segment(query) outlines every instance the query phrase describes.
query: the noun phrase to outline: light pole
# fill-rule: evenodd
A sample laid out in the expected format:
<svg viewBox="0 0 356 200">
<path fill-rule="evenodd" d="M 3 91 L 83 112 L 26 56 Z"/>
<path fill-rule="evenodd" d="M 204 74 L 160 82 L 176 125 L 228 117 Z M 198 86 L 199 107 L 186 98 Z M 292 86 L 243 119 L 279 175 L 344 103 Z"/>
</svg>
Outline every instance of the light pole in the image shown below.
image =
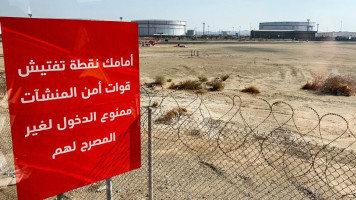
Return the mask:
<svg viewBox="0 0 356 200">
<path fill-rule="evenodd" d="M 32 13 L 30 7 L 30 5 L 28 5 L 28 15 L 31 19 L 32 17 Z"/>
<path fill-rule="evenodd" d="M 233 29 L 232 35 L 234 36 L 234 27 L 232 27 Z"/>
<path fill-rule="evenodd" d="M 203 35 L 205 35 L 205 21 L 203 24 Z"/>
</svg>

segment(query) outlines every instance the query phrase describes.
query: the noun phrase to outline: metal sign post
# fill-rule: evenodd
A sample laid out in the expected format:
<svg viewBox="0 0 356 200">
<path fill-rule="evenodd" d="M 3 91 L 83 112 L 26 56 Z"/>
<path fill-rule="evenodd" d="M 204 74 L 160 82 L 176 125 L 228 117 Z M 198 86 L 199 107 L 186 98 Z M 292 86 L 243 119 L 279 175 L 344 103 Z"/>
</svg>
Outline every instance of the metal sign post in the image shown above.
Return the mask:
<svg viewBox="0 0 356 200">
<path fill-rule="evenodd" d="M 152 157 L 152 107 L 148 107 L 148 180 L 149 200 L 153 200 L 153 180 Z"/>
<path fill-rule="evenodd" d="M 58 195 L 57 196 L 57 200 L 64 200 L 64 194 L 63 193 Z"/>
<path fill-rule="evenodd" d="M 108 178 L 107 180 L 106 178 L 106 188 L 107 196 L 107 200 L 113 200 L 112 189 L 112 178 Z"/>
</svg>

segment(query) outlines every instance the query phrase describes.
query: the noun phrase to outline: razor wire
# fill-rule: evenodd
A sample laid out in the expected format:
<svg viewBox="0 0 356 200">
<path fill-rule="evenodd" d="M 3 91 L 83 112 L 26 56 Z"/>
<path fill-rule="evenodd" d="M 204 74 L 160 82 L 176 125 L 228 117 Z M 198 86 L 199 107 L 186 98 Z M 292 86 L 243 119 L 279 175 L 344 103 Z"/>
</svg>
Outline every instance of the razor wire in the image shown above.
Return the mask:
<svg viewBox="0 0 356 200">
<path fill-rule="evenodd" d="M 271 103 L 261 98 L 249 98 L 245 100 L 234 91 L 204 93 L 192 91 L 173 91 L 141 86 L 141 168 L 118 176 L 113 177 L 113 199 L 148 199 L 148 177 L 147 144 L 148 122 L 147 107 L 152 107 L 153 139 L 153 187 L 154 199 L 313 199 L 317 200 L 328 199 L 356 199 L 356 138 L 353 130 L 356 121 L 349 121 L 339 114 L 329 113 L 321 115 L 313 108 L 306 106 L 295 108 L 283 100 Z M 1 162 L 2 180 L 11 181 L 0 187 L 0 199 L 16 199 L 16 185 L 14 181 L 14 172 L 10 125 L 5 88 L 1 88 L 2 101 L 0 106 L 3 112 L 0 120 L 5 119 L 1 128 Z M 65 199 L 106 199 L 106 180 L 64 193 Z"/>
<path fill-rule="evenodd" d="M 142 88 L 141 94 L 147 106 L 154 106 L 153 119 L 154 153 L 155 195 L 157 199 L 294 199 L 356 199 L 356 137 L 352 131 L 355 121 L 351 123 L 342 116 L 332 113 L 321 115 L 313 108 L 306 106 L 295 108 L 283 101 L 278 101 L 271 104 L 262 98 L 249 99 L 246 103 L 240 96 L 223 93 L 212 93 L 204 94 L 188 91 L 176 91 L 170 92 L 163 90 Z"/>
</svg>

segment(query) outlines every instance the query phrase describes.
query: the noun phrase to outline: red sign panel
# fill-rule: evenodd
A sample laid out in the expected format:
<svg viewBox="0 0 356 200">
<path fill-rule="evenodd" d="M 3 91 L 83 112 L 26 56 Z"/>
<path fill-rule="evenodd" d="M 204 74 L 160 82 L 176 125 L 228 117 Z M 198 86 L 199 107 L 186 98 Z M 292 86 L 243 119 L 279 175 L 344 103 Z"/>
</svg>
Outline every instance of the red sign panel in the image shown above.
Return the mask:
<svg viewBox="0 0 356 200">
<path fill-rule="evenodd" d="M 14 18 L 5 17 L 1 19 L 5 67 L 14 154 L 18 195 L 18 199 L 41 199 L 49 197 L 129 171 L 140 167 L 140 112 L 139 79 L 138 31 L 136 23 L 101 21 L 46 19 Z"/>
</svg>

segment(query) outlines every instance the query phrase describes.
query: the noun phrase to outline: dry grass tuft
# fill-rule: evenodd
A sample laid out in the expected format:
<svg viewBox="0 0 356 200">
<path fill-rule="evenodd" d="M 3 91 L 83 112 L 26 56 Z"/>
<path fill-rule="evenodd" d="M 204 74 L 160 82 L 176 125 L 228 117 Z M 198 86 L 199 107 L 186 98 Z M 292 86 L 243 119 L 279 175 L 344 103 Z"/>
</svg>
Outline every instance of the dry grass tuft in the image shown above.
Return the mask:
<svg viewBox="0 0 356 200">
<path fill-rule="evenodd" d="M 313 73 L 313 77 L 312 88 L 314 90 L 321 90 L 325 81 L 326 77 L 326 75 L 324 74 L 319 74 Z"/>
<path fill-rule="evenodd" d="M 213 91 L 222 91 L 225 87 L 225 85 L 222 81 L 218 80 L 214 80 L 208 84 L 213 87 L 210 89 Z"/>
<path fill-rule="evenodd" d="M 324 73 L 320 73 L 314 72 L 312 73 L 313 81 L 310 83 L 308 82 L 301 88 L 307 90 L 311 90 L 320 91 L 323 87 L 324 83 L 326 79 L 326 75 Z"/>
<path fill-rule="evenodd" d="M 257 88 L 253 86 L 249 87 L 247 87 L 244 89 L 240 91 L 242 92 L 254 94 L 260 93 L 260 90 Z"/>
<path fill-rule="evenodd" d="M 188 112 L 186 108 L 181 107 L 177 107 L 169 111 L 164 115 L 155 120 L 155 122 L 159 123 L 170 124 L 177 120 L 182 116 L 187 115 Z"/>
<path fill-rule="evenodd" d="M 164 76 L 156 76 L 155 79 L 155 84 L 160 85 L 161 85 L 161 86 L 165 84 L 166 80 Z"/>
<path fill-rule="evenodd" d="M 303 89 L 318 91 L 322 92 L 322 93 L 335 95 L 340 96 L 348 96 L 355 95 L 356 93 L 356 81 L 355 77 L 347 76 L 336 75 L 332 74 L 328 76 L 330 77 L 325 78 L 325 75 L 321 74 L 321 75 L 314 73 L 312 74 L 313 78 L 313 82 L 311 83 L 307 82 L 302 88 Z"/>
<path fill-rule="evenodd" d="M 198 81 L 190 80 L 186 80 L 188 81 L 179 82 L 181 83 L 177 84 L 172 83 L 170 87 L 169 85 L 169 89 L 182 90 L 198 90 L 202 89 L 202 83 Z"/>
<path fill-rule="evenodd" d="M 226 81 L 230 76 L 231 75 L 227 74 L 225 75 L 224 75 L 220 77 L 222 81 Z"/>
<path fill-rule="evenodd" d="M 178 85 L 174 83 L 170 83 L 172 84 L 167 88 L 170 89 L 177 89 L 178 87 Z"/>
<path fill-rule="evenodd" d="M 322 88 L 321 92 L 329 94 L 331 94 L 339 96 L 350 96 L 355 94 L 356 86 L 356 81 L 353 77 L 347 76 L 334 75 L 330 75 L 325 81 Z"/>
<path fill-rule="evenodd" d="M 307 90 L 313 90 L 313 85 L 308 81 L 302 88 L 302 89 Z"/>
<path fill-rule="evenodd" d="M 200 82 L 207 82 L 208 80 L 208 78 L 204 76 L 199 76 L 198 78 Z"/>
<path fill-rule="evenodd" d="M 165 81 L 170 82 L 174 81 L 173 80 L 172 78 L 169 78 Z"/>
</svg>

